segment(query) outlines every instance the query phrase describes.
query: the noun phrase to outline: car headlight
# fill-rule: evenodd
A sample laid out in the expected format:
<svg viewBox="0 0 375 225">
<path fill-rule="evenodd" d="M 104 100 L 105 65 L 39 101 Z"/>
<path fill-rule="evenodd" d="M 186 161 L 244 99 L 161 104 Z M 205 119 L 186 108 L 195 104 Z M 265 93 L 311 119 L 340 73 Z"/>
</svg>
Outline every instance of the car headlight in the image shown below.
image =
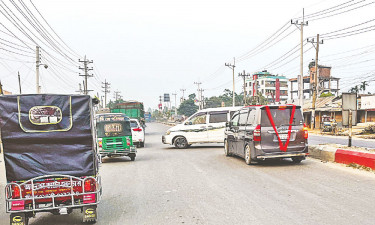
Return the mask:
<svg viewBox="0 0 375 225">
<path fill-rule="evenodd" d="M 169 135 L 171 132 L 169 129 L 166 133 L 166 135 Z"/>
</svg>

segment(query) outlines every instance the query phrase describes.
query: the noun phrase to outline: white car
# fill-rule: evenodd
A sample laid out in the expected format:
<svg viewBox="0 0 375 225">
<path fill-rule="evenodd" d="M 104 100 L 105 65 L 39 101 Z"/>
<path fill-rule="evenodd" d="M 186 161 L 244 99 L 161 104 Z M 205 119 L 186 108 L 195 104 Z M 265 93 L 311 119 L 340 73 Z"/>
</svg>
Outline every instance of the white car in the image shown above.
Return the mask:
<svg viewBox="0 0 375 225">
<path fill-rule="evenodd" d="M 135 145 L 138 147 L 144 147 L 145 141 L 145 131 L 143 127 L 142 127 L 137 119 L 130 119 L 130 123 L 132 131 L 132 135 L 133 145 Z"/>
<path fill-rule="evenodd" d="M 243 107 L 223 107 L 221 108 L 212 108 L 201 110 L 191 116 L 185 121 L 181 124 L 175 126 L 169 129 L 163 137 L 162 135 L 162 142 L 165 144 L 175 145 L 176 148 L 186 148 L 195 143 L 224 143 L 224 142 L 226 122 L 228 122 L 235 111 L 236 112 Z"/>
</svg>

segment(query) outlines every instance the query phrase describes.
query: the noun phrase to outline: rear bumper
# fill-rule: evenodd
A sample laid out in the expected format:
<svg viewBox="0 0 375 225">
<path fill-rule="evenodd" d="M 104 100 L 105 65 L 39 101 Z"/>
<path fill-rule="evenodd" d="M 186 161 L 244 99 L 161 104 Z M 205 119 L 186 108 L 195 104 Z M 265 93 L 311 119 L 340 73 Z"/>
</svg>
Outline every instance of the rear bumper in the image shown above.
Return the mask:
<svg viewBox="0 0 375 225">
<path fill-rule="evenodd" d="M 282 158 L 301 157 L 305 157 L 309 154 L 308 151 L 308 146 L 304 146 L 306 147 L 302 150 L 298 151 L 289 151 L 283 152 L 279 150 L 279 151 L 267 153 L 258 148 L 256 148 L 255 159 L 263 159 L 278 158 Z"/>
<path fill-rule="evenodd" d="M 102 149 L 99 151 L 100 155 L 104 156 L 107 155 L 124 155 L 135 154 L 137 153 L 137 149 L 134 147 L 129 148 L 131 149 L 122 149 L 110 150 L 106 150 Z"/>
<path fill-rule="evenodd" d="M 305 157 L 309 154 L 307 153 L 287 153 L 283 154 L 272 154 L 259 156 L 255 157 L 258 159 L 262 159 L 279 158 L 283 158 L 300 157 Z"/>
</svg>

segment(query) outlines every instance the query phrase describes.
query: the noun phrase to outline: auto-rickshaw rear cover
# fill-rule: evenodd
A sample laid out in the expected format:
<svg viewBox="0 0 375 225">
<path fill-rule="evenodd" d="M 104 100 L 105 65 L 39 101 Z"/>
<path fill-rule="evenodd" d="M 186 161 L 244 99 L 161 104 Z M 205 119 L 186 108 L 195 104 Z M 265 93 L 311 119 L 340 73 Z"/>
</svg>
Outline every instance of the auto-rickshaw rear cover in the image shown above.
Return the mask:
<svg viewBox="0 0 375 225">
<path fill-rule="evenodd" d="M 29 179 L 44 175 L 56 174 L 76 176 L 82 176 L 95 175 L 97 172 L 97 161 L 93 127 L 92 110 L 92 104 L 90 96 L 78 95 L 59 95 L 42 94 L 38 95 L 18 95 L 0 96 L 0 121 L 1 135 L 3 147 L 7 181 L 16 181 Z"/>
</svg>

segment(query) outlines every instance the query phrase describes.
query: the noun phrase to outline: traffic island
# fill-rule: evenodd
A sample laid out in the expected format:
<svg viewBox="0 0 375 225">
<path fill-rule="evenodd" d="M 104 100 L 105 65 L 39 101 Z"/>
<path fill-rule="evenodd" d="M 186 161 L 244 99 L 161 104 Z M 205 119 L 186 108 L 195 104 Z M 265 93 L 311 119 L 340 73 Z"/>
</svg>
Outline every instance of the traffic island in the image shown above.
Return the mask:
<svg viewBox="0 0 375 225">
<path fill-rule="evenodd" d="M 375 171 L 375 149 L 370 149 L 358 147 L 348 147 L 343 145 L 333 144 L 324 144 L 320 145 L 309 145 L 309 156 L 313 158 L 318 159 L 325 162 L 333 162 L 345 164 L 352 167 L 361 168 L 369 168 Z"/>
</svg>

